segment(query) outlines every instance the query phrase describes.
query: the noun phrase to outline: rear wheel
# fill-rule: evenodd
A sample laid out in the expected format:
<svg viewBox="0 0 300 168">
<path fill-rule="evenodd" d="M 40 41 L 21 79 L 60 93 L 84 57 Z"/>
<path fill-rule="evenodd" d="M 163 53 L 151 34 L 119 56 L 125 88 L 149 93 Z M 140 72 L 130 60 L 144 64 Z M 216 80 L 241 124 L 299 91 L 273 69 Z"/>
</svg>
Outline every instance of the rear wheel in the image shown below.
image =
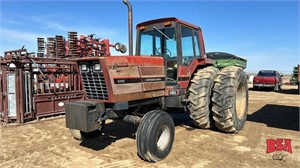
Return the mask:
<svg viewBox="0 0 300 168">
<path fill-rule="evenodd" d="M 242 68 L 232 66 L 222 69 L 218 75 L 215 81 L 215 85 L 213 90 L 212 103 L 213 118 L 215 122 L 216 127 L 221 131 L 226 132 L 236 132 L 240 131 L 243 127 L 245 123 L 247 117 L 248 105 L 248 89 L 246 76 L 242 69 Z"/>
<path fill-rule="evenodd" d="M 154 110 L 145 114 L 141 122 L 138 127 L 137 132 L 136 138 L 137 148 L 138 154 L 141 158 L 150 162 L 157 162 L 165 158 L 171 151 L 174 139 L 175 126 L 172 118 L 169 114 L 161 110 Z"/>
<path fill-rule="evenodd" d="M 210 101 L 215 78 L 216 78 L 219 71 L 217 68 L 211 67 L 206 67 L 206 68 L 198 70 L 198 72 L 196 73 L 191 81 L 191 84 L 189 88 L 189 95 L 188 97 L 189 101 L 188 108 L 190 113 L 190 117 L 191 117 L 195 126 L 202 128 L 210 128 L 213 124 L 212 122 L 211 105 Z"/>
</svg>

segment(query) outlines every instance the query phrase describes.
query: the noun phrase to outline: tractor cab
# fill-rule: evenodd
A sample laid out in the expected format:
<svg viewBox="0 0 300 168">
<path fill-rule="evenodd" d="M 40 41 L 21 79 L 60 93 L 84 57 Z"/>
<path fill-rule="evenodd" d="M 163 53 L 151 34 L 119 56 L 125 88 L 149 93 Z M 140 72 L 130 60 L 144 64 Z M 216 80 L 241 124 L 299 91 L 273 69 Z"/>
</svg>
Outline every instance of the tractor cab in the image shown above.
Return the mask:
<svg viewBox="0 0 300 168">
<path fill-rule="evenodd" d="M 191 71 L 187 74 L 188 70 L 179 72 L 178 69 L 189 69 L 194 60 L 200 59 L 205 54 L 204 46 L 201 29 L 198 27 L 180 20 L 176 18 L 163 18 L 161 19 L 153 20 L 141 23 L 137 25 L 137 34 L 136 55 L 147 56 L 160 56 L 164 58 L 165 64 L 166 84 L 171 85 L 178 84 L 178 81 L 182 81 L 182 79 L 190 79 L 186 77 L 191 75 Z"/>
</svg>

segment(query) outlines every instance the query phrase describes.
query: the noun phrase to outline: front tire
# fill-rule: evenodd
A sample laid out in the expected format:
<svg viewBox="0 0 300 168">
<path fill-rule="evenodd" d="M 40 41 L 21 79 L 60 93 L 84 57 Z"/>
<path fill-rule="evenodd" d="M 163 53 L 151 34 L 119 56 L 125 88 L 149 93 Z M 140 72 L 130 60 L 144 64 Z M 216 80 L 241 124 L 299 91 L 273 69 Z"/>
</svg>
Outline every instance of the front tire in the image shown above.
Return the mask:
<svg viewBox="0 0 300 168">
<path fill-rule="evenodd" d="M 138 154 L 141 158 L 150 162 L 157 162 L 165 158 L 171 151 L 174 140 L 175 126 L 172 117 L 167 113 L 161 110 L 154 110 L 145 114 L 141 122 L 138 127 L 137 132 L 136 138 L 137 148 Z"/>
<path fill-rule="evenodd" d="M 278 84 L 276 84 L 274 88 L 274 90 L 275 92 L 279 92 L 280 90 L 280 85 Z"/>
<path fill-rule="evenodd" d="M 212 105 L 213 117 L 216 126 L 220 131 L 225 132 L 239 132 L 243 127 L 245 123 L 247 117 L 248 107 L 248 90 L 247 81 L 245 73 L 242 68 L 232 66 L 222 69 L 218 75 L 215 81 L 215 85 L 213 90 Z"/>
<path fill-rule="evenodd" d="M 79 130 L 73 129 L 70 128 L 69 131 L 73 137 L 75 139 L 81 141 L 87 140 L 87 139 L 95 137 L 100 135 L 101 131 L 105 124 L 105 120 L 104 119 L 101 123 L 101 125 L 99 129 L 97 130 L 93 130 L 95 131 L 89 132 L 87 133 Z"/>
<path fill-rule="evenodd" d="M 198 70 L 198 72 L 196 73 L 191 81 L 191 84 L 189 88 L 189 97 L 188 95 L 189 102 L 188 107 L 190 114 L 190 116 L 193 121 L 194 125 L 198 127 L 207 129 L 212 127 L 213 123 L 211 111 L 211 101 L 210 101 L 212 93 L 212 89 L 214 85 L 214 81 L 219 71 L 217 68 L 211 67 L 206 67 L 206 68 Z"/>
</svg>

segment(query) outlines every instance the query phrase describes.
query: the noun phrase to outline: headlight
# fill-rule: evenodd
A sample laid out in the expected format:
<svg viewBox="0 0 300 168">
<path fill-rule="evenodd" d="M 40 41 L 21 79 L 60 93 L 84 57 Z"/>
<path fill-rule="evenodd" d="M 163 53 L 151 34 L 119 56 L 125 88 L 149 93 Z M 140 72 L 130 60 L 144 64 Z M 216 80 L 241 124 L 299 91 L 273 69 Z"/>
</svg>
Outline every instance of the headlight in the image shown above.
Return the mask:
<svg viewBox="0 0 300 168">
<path fill-rule="evenodd" d="M 94 65 L 94 70 L 96 71 L 100 71 L 101 68 L 99 63 L 95 64 Z"/>
<path fill-rule="evenodd" d="M 116 43 L 115 46 L 116 51 L 123 53 L 125 53 L 127 51 L 127 47 L 124 45 L 120 43 Z"/>
<path fill-rule="evenodd" d="M 87 71 L 87 64 L 81 64 L 81 65 L 80 68 L 81 66 L 81 71 Z"/>
</svg>

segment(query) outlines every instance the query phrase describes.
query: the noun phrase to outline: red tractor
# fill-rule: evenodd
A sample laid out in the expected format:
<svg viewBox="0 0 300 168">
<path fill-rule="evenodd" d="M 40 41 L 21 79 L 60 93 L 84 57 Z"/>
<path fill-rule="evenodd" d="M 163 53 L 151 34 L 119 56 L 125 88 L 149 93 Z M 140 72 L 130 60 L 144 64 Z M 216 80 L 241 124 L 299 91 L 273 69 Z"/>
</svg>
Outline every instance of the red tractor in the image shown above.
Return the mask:
<svg viewBox="0 0 300 168">
<path fill-rule="evenodd" d="M 170 113 L 184 109 L 190 113 L 190 117 L 198 128 L 209 128 L 216 127 L 219 131 L 233 133 L 241 130 L 245 123 L 248 109 L 248 91 L 246 75 L 242 67 L 231 66 L 220 69 L 214 67 L 214 61 L 206 58 L 202 32 L 199 27 L 175 18 L 166 18 L 147 21 L 137 25 L 136 54 L 132 54 L 132 33 L 131 4 L 126 0 L 122 0 L 129 8 L 129 56 L 111 56 L 82 58 L 78 59 L 78 66 L 82 79 L 82 84 L 86 93 L 87 100 L 68 103 L 65 105 L 66 113 L 66 125 L 75 139 L 81 140 L 91 134 L 101 130 L 106 119 L 114 119 L 119 118 L 139 125 L 136 134 L 137 152 L 140 157 L 147 161 L 156 162 L 163 159 L 170 153 L 173 144 L 175 127 Z"/>
</svg>

